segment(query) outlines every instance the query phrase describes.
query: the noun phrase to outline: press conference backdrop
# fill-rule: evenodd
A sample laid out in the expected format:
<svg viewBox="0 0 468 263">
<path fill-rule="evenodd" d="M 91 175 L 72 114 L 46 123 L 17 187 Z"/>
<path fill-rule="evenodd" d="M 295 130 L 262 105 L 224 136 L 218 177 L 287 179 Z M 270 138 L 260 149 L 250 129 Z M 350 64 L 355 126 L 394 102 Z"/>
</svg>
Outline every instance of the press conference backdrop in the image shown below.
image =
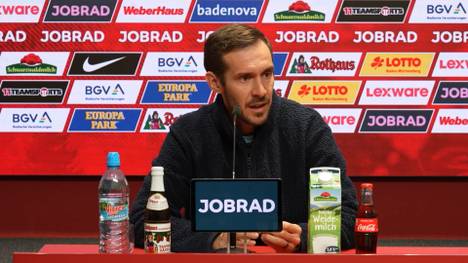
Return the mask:
<svg viewBox="0 0 468 263">
<path fill-rule="evenodd" d="M 270 40 L 274 48 L 275 79 L 274 92 L 281 96 L 316 109 L 330 126 L 347 161 L 349 175 L 354 176 L 468 176 L 468 44 L 468 0 L 388 0 L 368 1 L 346 0 L 236 0 L 151 1 L 139 0 L 49 0 L 1 0 L 0 5 L 0 103 L 0 175 L 97 175 L 102 174 L 106 151 L 120 151 L 122 158 L 122 167 L 127 175 L 143 175 L 147 173 L 151 161 L 157 154 L 170 127 L 178 117 L 213 101 L 215 96 L 204 81 L 203 43 L 210 32 L 227 23 L 246 23 L 258 27 Z"/>
</svg>

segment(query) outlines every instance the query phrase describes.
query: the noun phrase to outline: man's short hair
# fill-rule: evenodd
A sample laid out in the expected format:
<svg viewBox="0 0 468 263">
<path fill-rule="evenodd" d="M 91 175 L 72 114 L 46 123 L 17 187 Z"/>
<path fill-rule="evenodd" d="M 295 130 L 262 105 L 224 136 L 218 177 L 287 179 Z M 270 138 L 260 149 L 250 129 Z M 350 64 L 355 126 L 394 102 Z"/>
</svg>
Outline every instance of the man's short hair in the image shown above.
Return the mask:
<svg viewBox="0 0 468 263">
<path fill-rule="evenodd" d="M 251 26 L 240 24 L 229 24 L 221 28 L 210 34 L 205 43 L 204 50 L 204 64 L 206 71 L 212 71 L 221 81 L 224 86 L 224 74 L 227 69 L 227 66 L 224 62 L 223 55 L 232 51 L 250 46 L 254 44 L 259 40 L 264 42 L 268 47 L 272 54 L 272 48 L 269 41 L 261 31 Z"/>
</svg>

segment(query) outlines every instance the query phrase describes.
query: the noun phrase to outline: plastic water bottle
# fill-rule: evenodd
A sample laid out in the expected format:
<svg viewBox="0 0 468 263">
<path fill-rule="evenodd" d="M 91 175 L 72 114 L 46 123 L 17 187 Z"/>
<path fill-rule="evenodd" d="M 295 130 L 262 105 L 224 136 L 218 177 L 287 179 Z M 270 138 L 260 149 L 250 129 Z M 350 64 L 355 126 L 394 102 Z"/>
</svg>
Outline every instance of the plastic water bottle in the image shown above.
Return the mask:
<svg viewBox="0 0 468 263">
<path fill-rule="evenodd" d="M 131 253 L 131 245 L 129 239 L 129 190 L 128 183 L 123 173 L 120 169 L 120 160 L 118 152 L 109 152 L 107 156 L 107 169 L 101 179 L 99 185 L 99 212 L 100 216 L 99 223 L 100 232 L 99 253 Z"/>
</svg>

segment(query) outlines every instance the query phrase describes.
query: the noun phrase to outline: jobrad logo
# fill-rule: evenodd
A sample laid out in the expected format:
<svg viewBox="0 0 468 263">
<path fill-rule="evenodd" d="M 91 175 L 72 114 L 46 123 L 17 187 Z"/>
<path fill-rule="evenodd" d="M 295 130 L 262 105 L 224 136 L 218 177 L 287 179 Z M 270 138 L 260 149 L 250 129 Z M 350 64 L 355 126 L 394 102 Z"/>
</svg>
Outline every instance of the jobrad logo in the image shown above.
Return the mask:
<svg viewBox="0 0 468 263">
<path fill-rule="evenodd" d="M 71 132 L 134 132 L 141 113 L 141 109 L 101 109 L 75 109 L 70 125 L 69 130 Z"/>
<path fill-rule="evenodd" d="M 466 1 L 456 1 L 434 0 L 418 0 L 415 4 L 410 20 L 411 23 L 466 23 L 468 19 L 468 6 Z"/>
<path fill-rule="evenodd" d="M 264 0 L 238 0 L 234 1 L 230 0 L 196 0 L 190 20 L 193 23 L 202 23 L 211 22 L 216 23 L 221 22 L 226 23 L 253 22 L 257 22 L 260 13 L 263 5 Z"/>
<path fill-rule="evenodd" d="M 147 55 L 141 71 L 141 76 L 205 76 L 205 71 L 203 65 L 203 52 L 149 52 Z"/>
<path fill-rule="evenodd" d="M 316 0 L 312 1 L 308 0 L 300 0 L 294 1 L 270 1 L 264 15 L 263 22 L 268 23 L 327 23 L 331 22 L 332 17 L 337 4 L 337 0 Z"/>
<path fill-rule="evenodd" d="M 336 22 L 368 22 L 391 23 L 402 23 L 406 17 L 408 6 L 411 0 L 382 0 L 376 1 L 348 0 L 344 0 L 341 7 Z"/>
<path fill-rule="evenodd" d="M 361 57 L 361 53 L 341 52 L 318 52 L 314 53 L 294 53 L 291 60 L 287 76 L 354 76 Z"/>
<path fill-rule="evenodd" d="M 135 104 L 143 81 L 139 80 L 75 80 L 73 86 L 71 93 L 68 99 L 68 104 Z"/>
<path fill-rule="evenodd" d="M 91 53 L 75 52 L 68 74 L 69 75 L 96 75 L 119 76 L 132 76 L 136 74 L 136 70 L 140 61 L 141 53 L 125 53 L 109 52 L 97 53 L 95 52 Z"/>
<path fill-rule="evenodd" d="M 434 68 L 433 75 L 438 77 L 442 76 L 453 77 L 460 77 L 468 75 L 468 52 L 441 52 L 437 60 L 436 64 Z"/>
<path fill-rule="evenodd" d="M 184 23 L 186 17 L 190 6 L 190 1 L 178 1 L 156 0 L 149 1 L 143 0 L 123 0 L 116 22 L 135 23 L 141 22 L 150 23 Z"/>
<path fill-rule="evenodd" d="M 367 53 L 361 68 L 360 76 L 388 76 L 392 77 L 405 76 L 410 76 L 419 77 L 427 76 L 434 57 L 434 53 L 376 53 L 371 52 Z"/>
<path fill-rule="evenodd" d="M 72 23 L 79 22 L 111 22 L 117 2 L 117 0 L 102 0 L 98 1 L 92 0 L 82 0 L 78 1 L 72 0 L 51 0 L 44 18 L 44 22 L 68 22 Z"/>
<path fill-rule="evenodd" d="M 211 94 L 211 90 L 206 81 L 148 81 L 141 103 L 146 104 L 207 104 Z"/>
<path fill-rule="evenodd" d="M 141 132 L 146 132 L 165 133 L 169 132 L 170 126 L 173 125 L 176 120 L 181 116 L 190 112 L 197 110 L 197 108 L 151 108 L 147 110 L 143 122 L 141 126 Z"/>
<path fill-rule="evenodd" d="M 69 113 L 69 109 L 51 108 L 29 108 L 25 109 L 17 108 L 3 108 L 0 112 L 0 132 L 62 132 Z"/>
<path fill-rule="evenodd" d="M 333 133 L 354 133 L 361 113 L 361 109 L 341 108 L 315 108 L 322 116 L 324 121 L 328 124 L 331 129 Z"/>
<path fill-rule="evenodd" d="M 45 0 L 2 0 L 0 4 L 0 23 L 34 23 L 38 22 L 44 5 Z"/>
<path fill-rule="evenodd" d="M 30 76 L 39 76 L 62 75 L 69 55 L 69 52 L 0 52 L 0 75 Z"/>
<path fill-rule="evenodd" d="M 365 113 L 360 129 L 360 133 L 426 133 L 434 110 L 399 109 L 398 110 L 378 109 L 368 109 Z"/>
<path fill-rule="evenodd" d="M 464 82 L 441 81 L 437 90 L 437 92 L 434 98 L 433 104 L 443 104 L 464 105 L 468 105 L 468 82 L 464 81 Z"/>
<path fill-rule="evenodd" d="M 2 81 L 0 88 L 0 103 L 33 103 L 35 104 L 40 103 L 61 103 L 64 97 L 68 85 L 68 81 Z"/>
<path fill-rule="evenodd" d="M 432 130 L 433 133 L 461 133 L 468 134 L 468 109 L 439 109 L 437 117 L 434 123 L 434 126 Z"/>
<path fill-rule="evenodd" d="M 302 104 L 311 105 L 328 104 L 332 105 L 339 104 L 354 104 L 358 92 L 361 85 L 361 81 L 294 81 L 289 92 L 288 98 Z"/>
<path fill-rule="evenodd" d="M 435 81 L 367 81 L 360 99 L 359 104 L 364 105 L 427 105 L 434 86 Z"/>
</svg>

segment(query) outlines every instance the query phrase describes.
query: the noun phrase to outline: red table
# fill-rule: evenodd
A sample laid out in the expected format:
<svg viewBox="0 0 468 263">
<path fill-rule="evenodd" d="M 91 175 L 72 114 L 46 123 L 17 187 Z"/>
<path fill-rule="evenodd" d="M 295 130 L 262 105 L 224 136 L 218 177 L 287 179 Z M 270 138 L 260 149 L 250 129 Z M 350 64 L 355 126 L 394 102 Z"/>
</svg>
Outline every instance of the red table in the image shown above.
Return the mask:
<svg viewBox="0 0 468 263">
<path fill-rule="evenodd" d="M 45 262 L 58 263 L 66 262 L 75 263 L 89 262 L 104 263 L 127 263 L 140 262 L 189 263 L 193 262 L 214 263 L 257 263 L 261 262 L 270 263 L 309 263 L 313 262 L 328 263 L 363 263 L 372 262 L 387 263 L 391 262 L 406 263 L 423 263 L 437 263 L 468 262 L 468 247 L 378 247 L 378 254 L 370 255 L 358 255 L 354 254 L 354 250 L 345 251 L 339 254 L 331 255 L 293 254 L 277 254 L 266 248 L 255 248 L 257 253 L 249 254 L 233 254 L 229 255 L 223 254 L 199 253 L 177 253 L 153 255 L 144 253 L 142 249 L 135 249 L 134 253 L 125 255 L 111 254 L 98 254 L 98 245 L 57 245 L 45 245 L 38 253 L 13 253 L 13 263 L 41 263 Z"/>
</svg>

